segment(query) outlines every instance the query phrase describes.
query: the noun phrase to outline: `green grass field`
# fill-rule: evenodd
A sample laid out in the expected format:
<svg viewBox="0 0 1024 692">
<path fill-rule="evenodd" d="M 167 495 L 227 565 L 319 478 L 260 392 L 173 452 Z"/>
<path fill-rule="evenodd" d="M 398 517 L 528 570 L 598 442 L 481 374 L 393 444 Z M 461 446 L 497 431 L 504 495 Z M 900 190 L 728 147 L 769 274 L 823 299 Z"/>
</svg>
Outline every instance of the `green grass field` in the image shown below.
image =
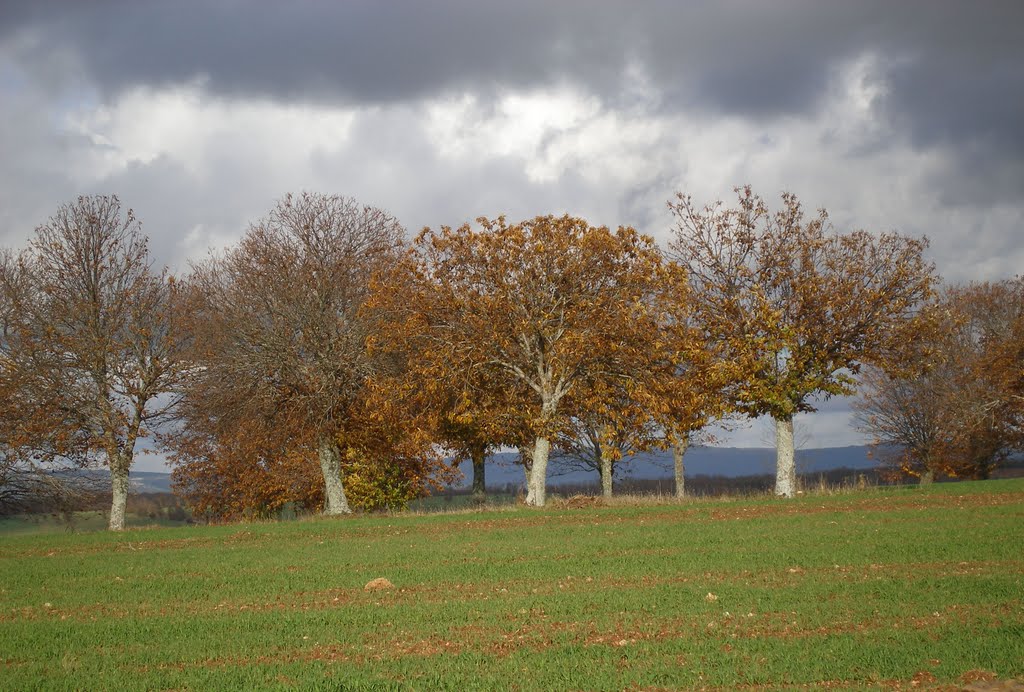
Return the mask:
<svg viewBox="0 0 1024 692">
<path fill-rule="evenodd" d="M 1024 677 L 1024 479 L 865 491 L 784 501 L 769 498 L 605 507 L 495 510 L 475 513 L 359 518 L 81 534 L 8 535 L 0 540 L 0 689 L 648 689 L 826 687 L 850 688 L 957 688 L 973 680 Z M 391 590 L 365 591 L 363 585 L 379 576 L 394 582 Z"/>
</svg>

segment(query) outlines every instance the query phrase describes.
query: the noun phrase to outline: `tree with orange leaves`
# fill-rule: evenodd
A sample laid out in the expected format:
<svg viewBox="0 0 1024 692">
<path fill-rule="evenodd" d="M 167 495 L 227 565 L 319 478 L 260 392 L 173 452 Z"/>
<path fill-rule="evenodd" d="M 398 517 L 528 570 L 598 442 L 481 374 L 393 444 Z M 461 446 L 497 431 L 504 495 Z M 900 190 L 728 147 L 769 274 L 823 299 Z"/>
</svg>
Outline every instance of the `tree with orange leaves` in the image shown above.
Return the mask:
<svg viewBox="0 0 1024 692">
<path fill-rule="evenodd" d="M 282 476 L 267 471 L 301 461 L 318 465 L 325 515 L 351 512 L 345 485 L 387 475 L 377 464 L 405 465 L 399 477 L 435 468 L 419 454 L 427 445 L 393 438 L 415 428 L 396 424 L 387 400 L 374 393 L 373 383 L 401 365 L 395 358 L 369 352 L 368 343 L 380 323 L 377 315 L 366 307 L 371 276 L 401 258 L 404 230 L 388 213 L 338 196 L 307 194 L 285 197 L 268 216 L 252 226 L 238 245 L 194 268 L 190 281 L 194 297 L 195 365 L 186 385 L 182 410 L 183 438 L 196 437 L 195 447 L 176 445 L 180 463 L 190 467 L 177 473 L 182 485 L 198 482 L 205 474 L 215 483 L 216 468 L 244 462 L 231 447 L 248 430 L 264 430 L 252 438 L 252 469 L 235 469 L 231 475 L 248 484 Z M 410 483 L 414 493 L 421 487 L 420 479 Z"/>
<path fill-rule="evenodd" d="M 479 419 L 489 424 L 500 442 L 516 441 L 526 457 L 529 505 L 544 506 L 548 458 L 553 439 L 571 418 L 602 409 L 615 416 L 604 395 L 621 387 L 636 401 L 648 395 L 647 374 L 655 356 L 664 301 L 678 295 L 683 278 L 664 263 L 654 242 L 630 228 L 593 227 L 580 218 L 544 216 L 511 225 L 503 218 L 478 220 L 480 227 L 425 229 L 419 236 L 405 272 L 408 279 L 388 293 L 393 314 L 403 314 L 400 330 L 421 340 L 417 365 L 457 391 L 469 391 L 482 384 L 501 394 Z"/>
<path fill-rule="evenodd" d="M 755 365 L 749 378 L 736 392 L 738 408 L 750 416 L 769 415 L 775 420 L 777 444 L 776 494 L 789 497 L 795 493 L 793 418 L 797 412 L 814 410 L 813 398 L 853 393 L 856 374 L 864 363 L 884 363 L 892 357 L 892 335 L 910 320 L 921 303 L 930 297 L 936 278 L 932 266 L 923 257 L 927 242 L 891 233 L 875 236 L 864 231 L 841 234 L 830 233 L 829 217 L 823 209 L 808 219 L 795 195 L 783 193 L 781 209 L 774 211 L 748 187 L 737 189 L 738 205 L 729 209 L 720 202 L 700 208 L 681 193 L 669 206 L 677 221 L 676 234 L 670 249 L 689 272 L 701 327 L 714 338 L 751 357 Z"/>
<path fill-rule="evenodd" d="M 598 470 L 604 497 L 611 497 L 613 471 L 619 462 L 641 451 L 672 448 L 676 497 L 685 496 L 684 456 L 693 438 L 712 439 L 701 432 L 711 421 L 724 419 L 733 412 L 735 391 L 747 376 L 751 366 L 750 355 L 700 328 L 688 286 L 683 279 L 685 271 L 676 266 L 672 271 L 674 295 L 664 291 L 656 297 L 660 315 L 656 338 L 649 341 L 642 387 L 622 387 L 625 381 L 613 379 L 594 383 L 587 391 L 594 402 L 602 402 L 596 409 L 591 405 L 588 417 L 575 419 L 557 436 L 558 458 L 565 466 Z"/>
<path fill-rule="evenodd" d="M 685 455 L 693 441 L 708 442 L 715 438 L 704 430 L 714 421 L 724 422 L 736 414 L 740 391 L 755 370 L 756 362 L 751 351 L 722 332 L 707 329 L 716 314 L 701 313 L 710 306 L 689 290 L 674 302 L 674 308 L 662 326 L 664 355 L 661 360 L 662 368 L 652 372 L 653 403 L 648 413 L 660 434 L 659 447 L 672 449 L 675 497 L 685 497 Z"/>
<path fill-rule="evenodd" d="M 614 417 L 597 415 L 589 418 L 570 418 L 554 439 L 553 461 L 559 466 L 571 470 L 597 471 L 603 497 L 610 498 L 613 494 L 613 481 L 621 465 L 637 453 L 658 446 L 660 436 L 649 416 L 645 415 L 639 419 L 628 420 L 620 413 Z M 616 402 L 627 407 L 627 402 Z"/>
</svg>

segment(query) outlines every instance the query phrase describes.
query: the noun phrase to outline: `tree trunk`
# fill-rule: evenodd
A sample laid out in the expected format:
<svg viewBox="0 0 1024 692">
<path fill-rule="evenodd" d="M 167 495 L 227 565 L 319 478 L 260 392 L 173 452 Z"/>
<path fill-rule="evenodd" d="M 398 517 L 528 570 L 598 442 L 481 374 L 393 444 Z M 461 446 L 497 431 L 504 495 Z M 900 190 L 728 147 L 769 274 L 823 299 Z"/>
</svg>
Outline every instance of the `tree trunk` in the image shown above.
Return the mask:
<svg viewBox="0 0 1024 692">
<path fill-rule="evenodd" d="M 777 466 L 775 494 L 782 497 L 790 498 L 794 496 L 796 476 L 793 431 L 793 419 L 791 415 L 790 417 L 775 420 L 776 428 Z"/>
<path fill-rule="evenodd" d="M 486 452 L 486 445 L 480 444 L 476 444 L 471 447 L 470 452 L 472 461 L 473 471 L 472 491 L 473 499 L 478 502 L 483 502 L 486 498 L 485 468 Z"/>
<path fill-rule="evenodd" d="M 602 496 L 607 499 L 612 497 L 613 493 L 613 460 L 611 452 L 607 444 L 602 443 L 600 446 L 600 452 L 599 468 L 602 491 Z"/>
<path fill-rule="evenodd" d="M 112 486 L 112 503 L 108 527 L 112 531 L 122 531 L 125 527 L 126 502 L 129 490 L 129 477 L 130 461 L 120 452 L 111 458 L 109 464 Z"/>
<path fill-rule="evenodd" d="M 684 456 L 688 448 L 689 442 L 689 435 L 685 434 L 678 437 L 673 447 L 674 470 L 675 488 L 675 498 L 685 498 Z"/>
<path fill-rule="evenodd" d="M 327 515 L 339 515 L 351 513 L 344 490 L 341 475 L 340 451 L 337 444 L 328 438 L 324 438 L 319 442 L 318 453 L 325 485 L 326 502 L 323 513 Z"/>
<path fill-rule="evenodd" d="M 922 473 L 920 477 L 919 484 L 923 486 L 926 485 L 930 485 L 934 482 L 935 474 L 933 469 L 927 469 Z"/>
<path fill-rule="evenodd" d="M 532 467 L 534 450 L 533 446 L 526 446 L 520 449 L 520 462 L 523 468 L 526 486 L 526 496 L 525 501 L 527 505 L 533 505 L 533 494 L 534 490 L 532 482 Z"/>
<path fill-rule="evenodd" d="M 533 447 L 533 458 L 529 481 L 530 490 L 527 497 L 526 503 L 531 506 L 544 507 L 546 497 L 546 471 L 551 442 L 545 437 L 537 437 Z"/>
</svg>

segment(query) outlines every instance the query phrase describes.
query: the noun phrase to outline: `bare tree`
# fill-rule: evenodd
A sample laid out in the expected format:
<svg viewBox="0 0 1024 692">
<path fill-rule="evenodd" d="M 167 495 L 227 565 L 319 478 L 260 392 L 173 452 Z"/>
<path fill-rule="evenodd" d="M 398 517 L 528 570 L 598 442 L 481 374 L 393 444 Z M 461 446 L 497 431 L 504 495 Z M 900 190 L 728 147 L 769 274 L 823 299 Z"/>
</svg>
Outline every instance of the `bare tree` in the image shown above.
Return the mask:
<svg viewBox="0 0 1024 692">
<path fill-rule="evenodd" d="M 196 371 L 187 384 L 183 423 L 201 431 L 214 425 L 213 437 L 257 420 L 288 449 L 307 444 L 315 448 L 326 493 L 325 514 L 350 513 L 341 474 L 344 455 L 352 451 L 344 442 L 346 424 L 369 379 L 388 363 L 369 353 L 366 342 L 374 329 L 374 315 L 364 309 L 372 275 L 396 260 L 402 251 L 403 228 L 390 214 L 343 197 L 304 193 L 299 196 L 287 195 L 267 217 L 253 224 L 237 246 L 194 267 L 191 283 L 195 291 Z"/>
<path fill-rule="evenodd" d="M 930 483 L 934 478 L 938 462 L 937 456 L 941 433 L 941 408 L 946 388 L 943 374 L 934 370 L 911 377 L 894 377 L 877 367 L 869 367 L 862 371 L 858 397 L 853 404 L 858 430 L 872 434 L 874 447 L 884 456 L 881 461 L 899 466 L 907 472 L 920 477 L 922 484 Z"/>
<path fill-rule="evenodd" d="M 928 311 L 930 323 L 915 342 L 917 368 L 889 372 L 877 367 L 863 371 L 858 399 L 853 403 L 860 429 L 874 436 L 876 445 L 889 448 L 883 462 L 928 484 L 938 474 L 984 478 L 1021 443 L 1021 429 L 1019 391 L 1022 370 L 1021 339 L 1024 322 L 1024 281 L 1020 280 L 952 286 L 944 291 L 939 301 Z"/>
<path fill-rule="evenodd" d="M 571 418 L 554 437 L 552 460 L 556 465 L 569 470 L 579 470 L 597 472 L 600 480 L 603 497 L 610 498 L 613 494 L 613 481 L 616 471 L 620 470 L 624 462 L 637 453 L 655 446 L 658 441 L 658 430 L 650 418 L 628 421 L 623 418 L 616 419 L 592 415 L 585 418 Z"/>
<path fill-rule="evenodd" d="M 99 461 L 110 468 L 112 487 L 111 530 L 123 529 L 129 478 L 138 440 L 167 415 L 175 400 L 167 395 L 179 374 L 181 335 L 175 326 L 176 289 L 166 272 L 154 273 L 145 237 L 132 211 L 123 212 L 117 196 L 81 197 L 74 203 L 63 206 L 46 223 L 38 227 L 27 251 L 16 260 L 6 258 L 6 311 L 3 347 L 4 385 L 23 407 L 16 426 L 7 426 L 7 444 L 19 457 L 51 462 L 61 460 L 88 466 Z"/>
</svg>

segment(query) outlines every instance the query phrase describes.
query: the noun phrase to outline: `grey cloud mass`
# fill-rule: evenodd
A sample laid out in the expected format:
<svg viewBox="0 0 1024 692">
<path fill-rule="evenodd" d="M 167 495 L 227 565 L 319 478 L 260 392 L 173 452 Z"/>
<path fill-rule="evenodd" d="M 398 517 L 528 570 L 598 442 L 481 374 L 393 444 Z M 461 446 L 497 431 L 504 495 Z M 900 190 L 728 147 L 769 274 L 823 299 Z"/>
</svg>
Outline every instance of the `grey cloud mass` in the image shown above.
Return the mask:
<svg viewBox="0 0 1024 692">
<path fill-rule="evenodd" d="M 20 34 L 36 38 L 25 45 L 26 58 L 40 60 L 57 48 L 71 48 L 97 83 L 112 91 L 132 85 L 176 83 L 206 76 L 213 91 L 283 98 L 346 99 L 361 102 L 411 99 L 437 90 L 529 85 L 564 78 L 577 80 L 600 92 L 616 92 L 630 60 L 646 65 L 665 91 L 700 105 L 749 114 L 802 111 L 819 95 L 832 64 L 863 50 L 879 51 L 898 63 L 901 106 L 939 116 L 978 105 L 990 114 L 1007 110 L 952 97 L 975 95 L 977 83 L 1005 79 L 1021 85 L 1019 33 L 1024 11 L 1018 1 L 845 2 L 728 0 L 724 2 L 618 2 L 571 0 L 554 3 L 535 0 L 513 3 L 443 0 L 426 3 L 413 0 L 273 3 L 203 0 L 107 2 L 13 1 L 0 14 L 0 36 L 7 39 Z M 1000 101 L 1021 100 L 1020 90 L 1007 89 Z"/>
<path fill-rule="evenodd" d="M 412 230 L 505 213 L 514 218 L 568 211 L 607 225 L 629 223 L 665 242 L 671 225 L 664 204 L 679 189 L 701 200 L 728 197 L 732 186 L 749 182 L 767 197 L 791 189 L 810 207 L 828 206 L 837 227 L 929 235 L 937 268 L 950 281 L 1012 277 L 1024 267 L 1024 110 L 1024 2 L 836 0 L 608 1 L 369 0 L 277 2 L 249 0 L 5 0 L 0 9 L 0 241 L 17 246 L 60 204 L 79 194 L 116 193 L 139 214 L 159 259 L 182 271 L 189 261 L 234 241 L 283 194 L 304 189 L 344 194 L 393 212 Z M 819 415 L 815 446 L 856 442 L 841 400 Z"/>
<path fill-rule="evenodd" d="M 569 80 L 613 101 L 630 77 L 629 66 L 641 66 L 662 94 L 664 108 L 690 108 L 755 119 L 805 112 L 821 100 L 835 65 L 866 51 L 879 54 L 888 91 L 878 112 L 920 147 L 948 146 L 968 161 L 979 154 L 999 158 L 1024 154 L 1024 68 L 1019 38 L 1024 19 L 1024 5 L 1016 1 L 970 3 L 953 1 L 907 2 L 728 1 L 724 2 L 487 2 L 451 0 L 437 2 L 357 0 L 344 2 L 246 3 L 235 0 L 184 0 L 173 2 L 15 2 L 0 13 L 0 38 L 17 46 L 17 58 L 43 75 L 55 60 L 75 59 L 83 75 L 107 95 L 138 85 L 159 86 L 203 80 L 212 93 L 277 100 L 366 104 L 412 100 L 440 92 L 469 90 L 483 94 L 502 88 L 521 88 Z"/>
</svg>

